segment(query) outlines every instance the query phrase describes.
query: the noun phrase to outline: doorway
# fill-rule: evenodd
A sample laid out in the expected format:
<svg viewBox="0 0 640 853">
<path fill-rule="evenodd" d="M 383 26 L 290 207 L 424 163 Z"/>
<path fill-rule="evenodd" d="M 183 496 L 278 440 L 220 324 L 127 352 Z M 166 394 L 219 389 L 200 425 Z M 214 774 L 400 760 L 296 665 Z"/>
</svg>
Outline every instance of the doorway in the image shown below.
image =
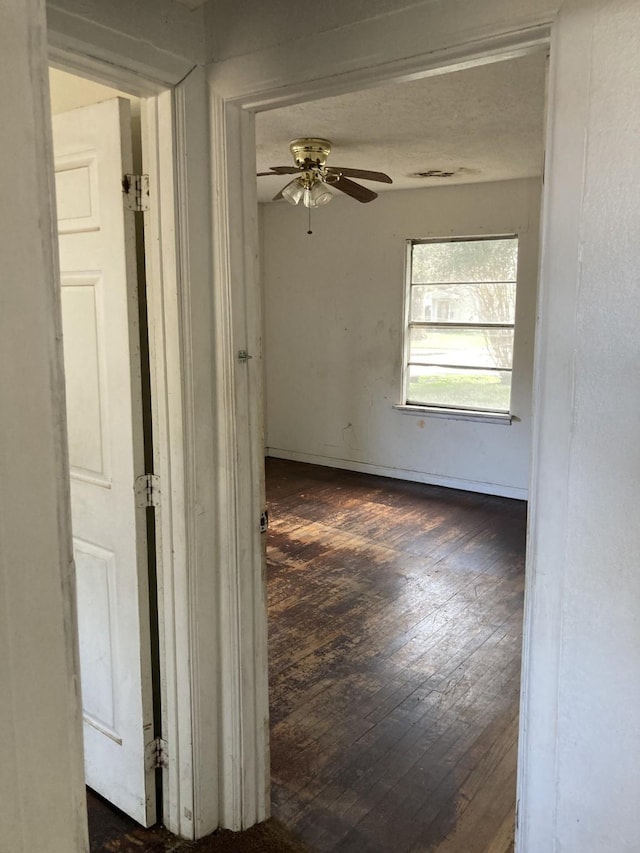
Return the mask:
<svg viewBox="0 0 640 853">
<path fill-rule="evenodd" d="M 330 138 L 335 122 L 335 163 L 398 174 L 401 192 L 386 191 L 366 207 L 340 196 L 322 210 L 312 210 L 313 235 L 306 236 L 307 218 L 299 208 L 267 202 L 291 176 L 260 177 L 264 297 L 267 419 L 268 472 L 282 460 L 329 467 L 322 478 L 330 482 L 335 468 L 515 498 L 519 551 L 512 553 L 520 587 L 515 594 L 521 623 L 524 550 L 524 502 L 527 495 L 532 415 L 531 399 L 537 274 L 537 242 L 542 154 L 546 53 L 542 50 L 515 60 L 407 84 L 406 103 L 423 124 L 425 115 L 442 124 L 450 140 L 430 144 L 429 131 L 420 125 L 422 162 L 403 155 L 402 136 L 410 136 L 391 109 L 402 97 L 403 85 L 388 85 L 389 103 L 376 103 L 376 90 L 268 111 L 257 116 L 258 172 L 286 162 L 288 140 L 303 132 Z M 300 475 L 308 483 L 269 510 L 274 532 L 270 567 L 273 571 L 272 629 L 277 636 L 272 753 L 275 815 L 294 819 L 310 840 L 322 838 L 321 850 L 358 849 L 357 829 L 375 827 L 375 820 L 363 813 L 363 802 L 386 784 L 382 763 L 369 789 L 365 786 L 369 765 L 349 766 L 344 749 L 365 749 L 376 721 L 366 714 L 352 742 L 343 741 L 332 758 L 339 728 L 353 725 L 361 672 L 336 650 L 339 674 L 321 666 L 336 620 L 327 611 L 321 648 L 308 650 L 307 664 L 318 669 L 317 691 L 354 703 L 328 727 L 329 712 L 309 682 L 306 718 L 303 701 L 289 713 L 283 696 L 305 677 L 296 639 L 289 642 L 293 661 L 286 659 L 286 629 L 298 612 L 301 632 L 317 636 L 324 604 L 316 601 L 316 619 L 303 612 L 303 602 L 288 611 L 280 596 L 288 584 L 306 598 L 296 584 L 304 575 L 314 589 L 313 566 L 324 558 L 307 561 L 303 555 L 328 546 L 309 532 L 328 515 L 336 544 L 342 522 L 367 555 L 373 544 L 385 546 L 379 530 L 370 530 L 378 508 L 366 499 L 352 516 L 348 500 L 343 510 L 328 496 L 313 507 L 311 476 Z M 509 423 L 489 422 L 488 413 L 411 410 L 400 397 L 404 243 L 409 237 L 441 240 L 508 233 L 519 235 L 518 291 L 511 416 Z M 521 135 L 497 149 L 493 122 L 479 148 L 455 151 L 454 138 L 462 138 L 465 119 L 475 122 L 472 136 L 482 130 L 482 114 L 476 123 L 471 103 L 456 102 L 456 79 L 487 120 L 492 97 L 506 123 L 507 88 L 532 94 L 532 103 L 509 125 Z M 513 832 L 518 679 L 509 685 L 516 695 L 516 713 L 509 709 L 510 815 L 497 817 L 494 832 Z M 404 527 L 406 551 L 425 543 L 433 516 L 414 508 L 416 525 Z M 459 498 L 458 517 L 450 516 L 451 552 L 464 561 L 469 555 L 456 539 L 469 495 L 452 491 Z M 353 614 L 354 637 L 342 626 L 343 646 L 357 645 L 361 612 L 346 591 L 343 601 L 332 603 Z M 474 644 L 472 635 L 453 640 L 442 633 L 443 647 L 431 647 L 432 658 L 455 656 L 455 642 Z M 450 565 L 444 560 L 440 579 L 435 561 L 421 566 L 436 591 Z M 455 784 L 450 790 L 449 815 L 439 819 L 447 834 L 455 831 Z M 319 752 L 322 741 L 340 780 L 322 778 L 326 768 Z M 311 765 L 294 779 L 294 754 L 303 755 L 305 744 Z M 519 637 L 516 625 L 508 668 L 519 672 Z M 350 160 L 350 145 L 339 148 L 340 133 L 357 147 L 362 126 L 366 142 Z M 530 172 L 522 167 L 526 132 L 532 132 Z M 395 139 L 400 151 L 390 169 L 384 158 Z M 341 571 L 325 566 L 329 589 Z M 344 584 L 348 585 L 353 557 L 345 557 Z M 369 836 L 369 845 L 384 836 L 380 827 Z M 431 94 L 444 79 L 443 100 Z M 411 762 L 414 743 L 410 738 L 405 760 Z M 401 696 L 402 715 L 413 701 Z M 376 122 L 383 141 L 376 150 Z M 501 537 L 508 559 L 509 535 Z M 470 692 L 483 690 L 480 676 Z M 481 548 L 475 569 L 483 572 Z M 396 488 L 391 483 L 388 500 L 393 503 Z M 390 750 L 397 767 L 402 761 L 395 750 Z M 353 684 L 339 691 L 351 674 Z M 425 768 L 422 782 L 433 782 Z M 416 708 L 424 708 L 418 689 Z M 496 719 L 504 712 L 495 701 Z M 397 793 L 389 782 L 390 801 Z M 390 127 L 380 118 L 390 113 Z M 456 754 L 452 743 L 447 761 Z M 300 562 L 291 554 L 300 549 Z"/>
<path fill-rule="evenodd" d="M 221 790 L 228 776 L 221 768 L 217 739 L 211 729 L 210 708 L 214 707 L 222 666 L 217 667 L 216 621 L 209 616 L 217 606 L 218 577 L 210 571 L 221 543 L 216 515 L 219 484 L 209 473 L 224 468 L 217 463 L 218 444 L 216 431 L 193 422 L 193 410 L 215 411 L 214 361 L 201 355 L 214 350 L 210 320 L 212 299 L 211 202 L 208 183 L 202 178 L 210 157 L 207 83 L 204 68 L 162 53 L 145 61 L 128 53 L 129 43 L 108 61 L 97 59 L 103 33 L 91 31 L 88 42 L 68 41 L 65 20 L 56 33 L 50 32 L 50 59 L 56 66 L 141 98 L 141 133 L 151 189 L 145 231 L 145 257 L 149 330 L 150 379 L 153 426 L 154 477 L 159 478 L 161 496 L 155 509 L 155 536 L 159 597 L 158 608 L 162 738 L 147 755 L 149 763 L 161 764 L 163 822 L 169 831 L 187 838 L 201 837 L 229 819 L 221 817 L 221 804 L 230 798 L 215 795 L 216 784 Z M 200 713 L 206 714 L 207 725 L 200 725 Z"/>
<path fill-rule="evenodd" d="M 85 774 L 87 785 L 145 827 L 156 823 L 163 800 L 155 758 L 161 737 L 160 674 L 154 516 L 148 485 L 153 483 L 153 454 L 142 210 L 123 193 L 123 176 L 141 174 L 140 101 L 121 92 L 51 68 L 50 75 L 61 281 L 72 517 L 83 703 Z"/>
</svg>

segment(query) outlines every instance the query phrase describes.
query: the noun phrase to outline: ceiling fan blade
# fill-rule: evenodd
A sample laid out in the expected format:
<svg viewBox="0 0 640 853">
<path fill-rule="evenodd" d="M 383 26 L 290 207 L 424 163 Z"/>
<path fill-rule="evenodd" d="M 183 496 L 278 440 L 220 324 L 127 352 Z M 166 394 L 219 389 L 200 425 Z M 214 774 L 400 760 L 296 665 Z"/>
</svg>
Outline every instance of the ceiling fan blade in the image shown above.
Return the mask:
<svg viewBox="0 0 640 853">
<path fill-rule="evenodd" d="M 330 166 L 332 167 L 327 167 L 327 171 L 334 174 L 339 173 L 347 177 L 352 177 L 387 183 L 393 183 L 392 179 L 384 173 L 366 170 L 362 170 L 349 168 L 336 167 Z"/>
<path fill-rule="evenodd" d="M 295 166 L 277 166 L 275 167 L 270 167 L 270 171 L 257 173 L 257 176 L 282 175 L 283 174 L 296 174 L 301 170 Z"/>
<path fill-rule="evenodd" d="M 352 181 L 344 177 L 340 177 L 337 181 L 329 183 L 332 188 L 336 188 L 340 190 L 360 202 L 365 203 L 369 202 L 377 198 L 377 194 L 368 188 Z"/>
</svg>

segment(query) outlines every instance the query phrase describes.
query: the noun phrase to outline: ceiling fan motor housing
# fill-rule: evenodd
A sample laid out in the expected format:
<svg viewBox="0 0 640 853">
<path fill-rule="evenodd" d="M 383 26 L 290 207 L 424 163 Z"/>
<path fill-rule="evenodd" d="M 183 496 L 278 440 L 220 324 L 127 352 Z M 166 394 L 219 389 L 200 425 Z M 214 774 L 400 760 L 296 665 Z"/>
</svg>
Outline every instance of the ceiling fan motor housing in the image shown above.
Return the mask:
<svg viewBox="0 0 640 853">
<path fill-rule="evenodd" d="M 289 148 L 297 166 L 302 167 L 308 167 L 309 165 L 324 166 L 331 150 L 331 144 L 328 140 L 320 138 L 301 138 L 291 141 Z"/>
</svg>

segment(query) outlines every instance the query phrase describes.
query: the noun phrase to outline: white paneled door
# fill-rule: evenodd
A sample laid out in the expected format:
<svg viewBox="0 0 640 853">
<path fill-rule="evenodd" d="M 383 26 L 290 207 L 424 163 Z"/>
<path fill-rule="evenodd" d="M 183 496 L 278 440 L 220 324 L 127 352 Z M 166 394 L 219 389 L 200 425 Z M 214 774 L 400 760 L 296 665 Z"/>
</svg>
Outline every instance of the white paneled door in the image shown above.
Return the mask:
<svg viewBox="0 0 640 853">
<path fill-rule="evenodd" d="M 148 577 L 145 530 L 145 509 L 137 506 L 133 483 L 144 470 L 134 213 L 124 210 L 121 183 L 123 174 L 132 172 L 129 101 L 115 99 L 54 116 L 54 147 L 62 294 L 63 326 L 71 486 L 72 518 L 75 555 L 84 730 L 86 784 L 146 827 L 156 821 L 154 770 L 150 759 L 154 742 L 150 643 Z"/>
</svg>

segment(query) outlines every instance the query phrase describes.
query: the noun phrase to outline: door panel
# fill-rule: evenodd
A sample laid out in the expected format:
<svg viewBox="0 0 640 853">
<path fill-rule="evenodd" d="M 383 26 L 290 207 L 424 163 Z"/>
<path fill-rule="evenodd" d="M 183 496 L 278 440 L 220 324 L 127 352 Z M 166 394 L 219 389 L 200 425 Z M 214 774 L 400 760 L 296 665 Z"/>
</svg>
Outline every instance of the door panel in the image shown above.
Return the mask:
<svg viewBox="0 0 640 853">
<path fill-rule="evenodd" d="M 147 558 L 145 532 L 145 509 L 136 507 L 134 481 L 144 472 L 139 333 L 138 326 L 134 214 L 124 210 L 121 186 L 122 174 L 132 171 L 129 102 L 116 99 L 54 116 L 54 135 L 72 508 L 84 724 L 85 770 L 87 784 L 143 825 L 155 823 L 155 773 L 146 767 L 145 756 L 154 739 L 151 672 Z"/>
<path fill-rule="evenodd" d="M 102 276 L 98 274 L 67 274 L 62 274 L 62 309 L 64 324 L 64 347 L 69 455 L 72 478 L 90 478 L 109 487 L 111 482 L 108 457 L 109 429 L 106 413 L 106 368 L 102 338 L 103 320 L 98 314 L 98 307 L 102 301 Z"/>
</svg>

